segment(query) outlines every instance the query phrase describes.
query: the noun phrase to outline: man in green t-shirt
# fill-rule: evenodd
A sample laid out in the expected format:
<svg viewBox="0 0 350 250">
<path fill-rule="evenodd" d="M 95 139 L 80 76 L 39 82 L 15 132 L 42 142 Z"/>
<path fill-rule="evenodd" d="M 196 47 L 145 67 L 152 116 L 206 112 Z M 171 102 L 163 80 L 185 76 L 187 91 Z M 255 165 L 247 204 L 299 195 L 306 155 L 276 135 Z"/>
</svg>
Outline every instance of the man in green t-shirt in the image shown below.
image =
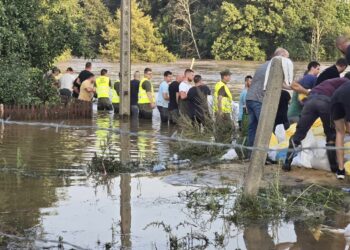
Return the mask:
<svg viewBox="0 0 350 250">
<path fill-rule="evenodd" d="M 302 104 L 301 95 L 304 95 L 305 97 L 306 98 L 310 90 L 315 86 L 317 79 L 317 75 L 319 74 L 320 70 L 320 65 L 317 61 L 313 61 L 308 64 L 307 71 L 307 73 L 299 80 L 291 84 L 291 87 L 294 91 L 292 98 L 292 100 L 288 110 L 288 118 L 290 123 L 294 123 L 299 121 L 299 118 L 303 107 Z"/>
</svg>

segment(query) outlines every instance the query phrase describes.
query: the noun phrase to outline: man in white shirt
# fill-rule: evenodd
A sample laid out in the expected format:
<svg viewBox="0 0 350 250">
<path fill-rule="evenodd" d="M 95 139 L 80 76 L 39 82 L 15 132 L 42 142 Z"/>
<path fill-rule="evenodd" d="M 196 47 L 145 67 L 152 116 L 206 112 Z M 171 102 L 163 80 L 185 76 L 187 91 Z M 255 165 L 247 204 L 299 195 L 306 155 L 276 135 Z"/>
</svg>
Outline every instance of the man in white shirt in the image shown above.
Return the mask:
<svg viewBox="0 0 350 250">
<path fill-rule="evenodd" d="M 189 107 L 187 98 L 187 94 L 190 88 L 194 86 L 192 84 L 194 77 L 194 71 L 191 69 L 186 69 L 184 75 L 184 80 L 180 83 L 179 88 L 179 106 L 180 114 L 190 116 Z"/>
<path fill-rule="evenodd" d="M 67 96 L 68 98 L 72 96 L 73 84 L 74 81 L 76 77 L 74 74 L 74 70 L 70 67 L 68 67 L 65 73 L 59 80 L 60 89 L 59 91 L 61 96 Z"/>
</svg>

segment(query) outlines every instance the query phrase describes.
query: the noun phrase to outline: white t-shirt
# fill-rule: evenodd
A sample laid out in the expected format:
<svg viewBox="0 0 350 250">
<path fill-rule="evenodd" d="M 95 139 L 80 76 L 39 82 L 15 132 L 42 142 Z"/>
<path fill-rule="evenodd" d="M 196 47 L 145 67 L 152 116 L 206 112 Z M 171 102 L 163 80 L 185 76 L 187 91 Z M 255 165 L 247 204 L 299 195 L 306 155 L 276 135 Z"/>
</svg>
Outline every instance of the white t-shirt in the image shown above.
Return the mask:
<svg viewBox="0 0 350 250">
<path fill-rule="evenodd" d="M 73 83 L 76 78 L 76 76 L 74 74 L 66 73 L 59 79 L 60 87 L 60 89 L 67 89 L 72 90 L 73 88 Z"/>
<path fill-rule="evenodd" d="M 184 81 L 180 83 L 179 88 L 179 92 L 185 92 L 187 94 L 189 90 L 192 86 L 190 83 Z"/>
</svg>

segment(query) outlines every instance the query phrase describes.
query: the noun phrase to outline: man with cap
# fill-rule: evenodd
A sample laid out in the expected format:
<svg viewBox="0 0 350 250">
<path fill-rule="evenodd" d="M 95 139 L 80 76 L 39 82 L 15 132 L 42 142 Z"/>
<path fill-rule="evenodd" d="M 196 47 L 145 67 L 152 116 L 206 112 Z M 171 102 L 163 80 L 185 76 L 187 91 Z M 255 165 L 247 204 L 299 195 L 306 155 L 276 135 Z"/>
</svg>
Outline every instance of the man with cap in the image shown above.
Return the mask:
<svg viewBox="0 0 350 250">
<path fill-rule="evenodd" d="M 221 72 L 220 73 L 221 77 L 221 81 L 217 82 L 214 89 L 213 110 L 215 115 L 217 119 L 231 120 L 232 106 L 232 102 L 233 100 L 232 95 L 227 85 L 231 80 L 231 77 L 232 73 L 227 69 Z"/>
</svg>

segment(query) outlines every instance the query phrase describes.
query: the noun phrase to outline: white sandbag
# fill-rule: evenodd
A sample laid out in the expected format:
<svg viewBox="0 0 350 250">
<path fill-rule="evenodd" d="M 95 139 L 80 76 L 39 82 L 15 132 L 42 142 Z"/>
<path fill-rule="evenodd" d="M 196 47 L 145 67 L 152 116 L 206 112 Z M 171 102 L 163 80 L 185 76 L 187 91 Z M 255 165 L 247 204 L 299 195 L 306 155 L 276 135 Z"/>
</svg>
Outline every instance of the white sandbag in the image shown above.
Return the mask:
<svg viewBox="0 0 350 250">
<path fill-rule="evenodd" d="M 283 124 L 278 124 L 280 125 L 277 125 L 275 130 L 275 134 L 278 140 L 278 143 L 280 143 L 286 140 L 286 132 Z"/>
<path fill-rule="evenodd" d="M 320 170 L 330 171 L 330 165 L 327 156 L 326 150 L 324 149 L 314 149 L 310 150 L 304 150 L 298 153 L 298 155 L 294 158 L 292 162 L 292 166 L 296 166 L 308 168 L 312 168 Z M 313 131 L 309 131 L 306 137 L 302 142 L 302 147 L 304 148 L 315 147 L 325 147 L 326 143 L 326 141 L 325 137 L 321 136 L 319 136 L 315 137 L 312 132 Z"/>
<path fill-rule="evenodd" d="M 238 158 L 238 156 L 235 150 L 236 149 L 230 149 L 219 159 L 222 160 L 233 160 Z"/>
<path fill-rule="evenodd" d="M 329 161 L 327 155 L 326 149 L 314 149 L 316 150 L 312 150 L 313 158 L 312 156 L 311 162 L 312 168 L 320 170 L 331 171 Z M 326 145 L 326 139 L 327 138 L 318 136 L 313 138 L 315 138 L 316 147 L 325 147 Z"/>
<path fill-rule="evenodd" d="M 311 162 L 312 160 L 313 154 L 311 150 L 304 150 L 300 152 L 299 152 L 295 158 L 294 156 L 294 158 L 291 165 L 294 166 L 296 166 L 308 168 L 312 168 Z M 302 142 L 302 146 L 303 148 L 308 147 L 313 147 L 317 144 L 316 143 L 315 139 L 311 131 L 309 131 L 306 137 Z"/>
</svg>

